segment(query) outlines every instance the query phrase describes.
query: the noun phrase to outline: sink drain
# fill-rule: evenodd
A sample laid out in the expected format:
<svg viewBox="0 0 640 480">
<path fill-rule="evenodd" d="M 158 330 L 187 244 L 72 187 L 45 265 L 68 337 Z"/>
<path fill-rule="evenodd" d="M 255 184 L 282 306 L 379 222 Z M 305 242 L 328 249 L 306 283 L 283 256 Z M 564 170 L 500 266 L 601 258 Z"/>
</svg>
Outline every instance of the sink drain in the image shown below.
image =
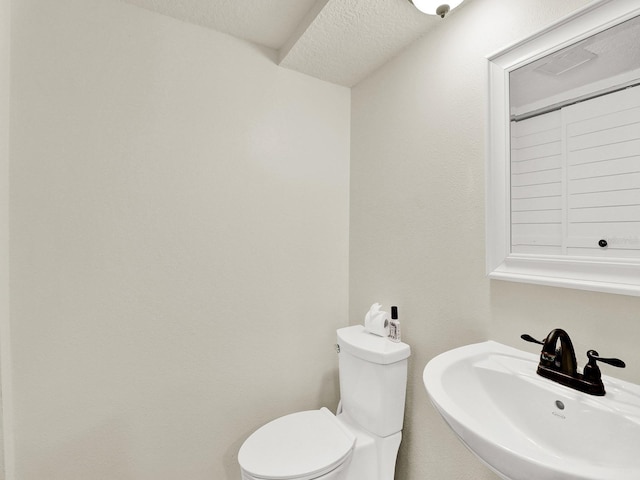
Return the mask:
<svg viewBox="0 0 640 480">
<path fill-rule="evenodd" d="M 559 400 L 556 400 L 555 402 L 555 406 L 560 410 L 564 410 L 565 408 L 565 406 L 563 402 Z"/>
</svg>

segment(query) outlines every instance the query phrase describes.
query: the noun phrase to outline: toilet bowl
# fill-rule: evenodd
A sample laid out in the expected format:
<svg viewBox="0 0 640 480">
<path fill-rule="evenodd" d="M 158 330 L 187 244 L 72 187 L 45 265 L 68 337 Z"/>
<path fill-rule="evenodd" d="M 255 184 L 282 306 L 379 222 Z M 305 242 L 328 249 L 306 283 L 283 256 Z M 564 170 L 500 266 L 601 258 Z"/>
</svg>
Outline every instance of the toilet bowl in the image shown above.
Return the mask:
<svg viewBox="0 0 640 480">
<path fill-rule="evenodd" d="M 407 375 L 407 359 L 411 353 L 408 344 L 392 342 L 388 339 L 371 334 L 358 325 L 337 330 L 341 402 L 337 416 L 325 408 L 294 413 L 276 419 L 262 426 L 247 438 L 239 450 L 238 459 L 241 469 L 242 480 L 393 480 L 396 459 L 402 435 Z"/>
<path fill-rule="evenodd" d="M 343 473 L 350 464 L 356 440 L 356 436 L 351 432 L 330 412 L 326 408 L 295 413 L 273 420 L 257 430 L 246 440 L 239 451 L 238 458 L 241 467 L 243 480 L 283 479 L 308 480 L 341 480 L 345 478 Z"/>
</svg>

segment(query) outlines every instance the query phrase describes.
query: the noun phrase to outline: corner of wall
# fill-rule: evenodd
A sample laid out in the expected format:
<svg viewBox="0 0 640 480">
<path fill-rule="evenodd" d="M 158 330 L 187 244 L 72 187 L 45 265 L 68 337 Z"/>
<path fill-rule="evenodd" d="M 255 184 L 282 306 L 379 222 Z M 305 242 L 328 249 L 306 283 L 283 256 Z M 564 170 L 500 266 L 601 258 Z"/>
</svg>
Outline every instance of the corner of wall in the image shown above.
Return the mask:
<svg viewBox="0 0 640 480">
<path fill-rule="evenodd" d="M 0 459 L 0 476 L 2 480 L 14 478 L 13 465 L 13 457 L 11 391 L 10 325 L 9 292 L 9 137 L 10 71 L 10 0 L 0 0 L 0 57 L 0 233 L 0 372 L 1 389 L 0 442 L 2 446 L 2 455 Z"/>
</svg>

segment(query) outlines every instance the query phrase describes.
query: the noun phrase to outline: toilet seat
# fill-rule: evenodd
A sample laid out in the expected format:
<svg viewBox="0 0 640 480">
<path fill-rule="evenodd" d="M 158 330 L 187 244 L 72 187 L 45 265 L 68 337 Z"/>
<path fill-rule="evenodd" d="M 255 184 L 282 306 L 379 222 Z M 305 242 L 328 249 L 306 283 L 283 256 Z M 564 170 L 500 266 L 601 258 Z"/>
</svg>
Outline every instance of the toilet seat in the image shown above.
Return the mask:
<svg viewBox="0 0 640 480">
<path fill-rule="evenodd" d="M 346 427 L 341 424 L 329 410 L 323 409 L 294 413 L 274 420 L 258 429 L 244 442 L 238 454 L 238 460 L 243 471 L 255 479 L 276 480 L 310 480 L 321 476 L 337 468 L 352 454 L 356 438 Z"/>
</svg>

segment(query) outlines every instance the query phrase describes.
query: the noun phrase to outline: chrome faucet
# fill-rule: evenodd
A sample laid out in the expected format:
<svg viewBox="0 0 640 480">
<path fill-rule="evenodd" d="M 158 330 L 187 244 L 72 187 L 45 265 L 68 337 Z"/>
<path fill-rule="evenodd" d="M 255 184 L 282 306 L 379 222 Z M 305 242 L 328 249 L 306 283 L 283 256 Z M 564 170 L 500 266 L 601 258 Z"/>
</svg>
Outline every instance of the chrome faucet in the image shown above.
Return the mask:
<svg viewBox="0 0 640 480">
<path fill-rule="evenodd" d="M 603 358 L 594 350 L 588 350 L 587 355 L 589 361 L 581 374 L 578 370 L 574 347 L 568 333 L 561 329 L 553 329 L 544 341 L 537 340 L 529 335 L 525 334 L 520 337 L 526 341 L 539 344 L 543 346 L 540 356 L 540 361 L 536 373 L 544 377 L 566 386 L 588 394 L 602 396 L 606 393 L 601 377 L 601 372 L 596 362 L 603 362 L 621 368 L 625 368 L 625 363 L 621 360 L 614 358 Z"/>
</svg>

